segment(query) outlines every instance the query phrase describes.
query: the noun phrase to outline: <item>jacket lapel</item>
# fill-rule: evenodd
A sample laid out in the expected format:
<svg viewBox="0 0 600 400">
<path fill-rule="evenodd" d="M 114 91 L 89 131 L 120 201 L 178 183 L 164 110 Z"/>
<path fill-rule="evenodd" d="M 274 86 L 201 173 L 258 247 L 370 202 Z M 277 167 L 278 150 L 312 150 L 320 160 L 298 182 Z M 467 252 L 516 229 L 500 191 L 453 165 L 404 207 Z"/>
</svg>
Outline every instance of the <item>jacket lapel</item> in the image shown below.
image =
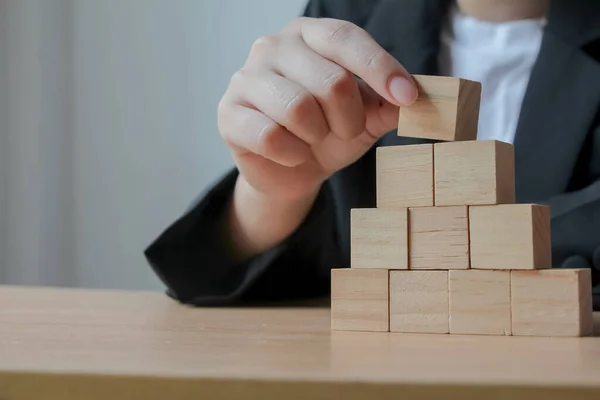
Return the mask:
<svg viewBox="0 0 600 400">
<path fill-rule="evenodd" d="M 580 152 L 595 116 L 600 106 L 600 63 L 588 56 L 582 49 L 584 45 L 598 38 L 600 34 L 600 2 L 589 0 L 569 1 L 557 0 L 552 3 L 542 44 L 523 102 L 515 139 L 516 188 L 517 202 L 533 202 L 542 201 L 567 189 Z"/>
<path fill-rule="evenodd" d="M 585 53 L 582 47 L 600 38 L 600 0 L 553 0 L 548 15 L 548 22 L 539 54 L 524 98 L 515 138 L 516 190 L 518 202 L 539 202 L 567 189 L 581 149 L 600 105 L 600 64 Z M 382 0 L 364 27 L 382 46 L 402 63 L 411 74 L 438 75 L 438 54 L 440 46 L 440 29 L 452 0 Z M 393 145 L 432 142 L 425 140 L 397 137 L 395 131 L 384 136 L 379 145 Z"/>
</svg>

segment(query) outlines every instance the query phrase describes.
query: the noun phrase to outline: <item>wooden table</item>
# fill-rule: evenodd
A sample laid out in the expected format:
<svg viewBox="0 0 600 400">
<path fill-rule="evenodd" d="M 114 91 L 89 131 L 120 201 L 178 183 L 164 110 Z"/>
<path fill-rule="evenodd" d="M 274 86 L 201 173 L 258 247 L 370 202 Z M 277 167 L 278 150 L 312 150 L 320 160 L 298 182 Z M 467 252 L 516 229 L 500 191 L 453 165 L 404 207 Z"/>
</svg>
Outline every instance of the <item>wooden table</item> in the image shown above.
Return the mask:
<svg viewBox="0 0 600 400">
<path fill-rule="evenodd" d="M 329 309 L 325 307 L 193 308 L 182 306 L 160 293 L 128 292 L 69 289 L 0 287 L 0 400 L 47 399 L 175 399 L 397 399 L 562 399 L 600 399 L 600 338 L 537 338 L 330 332 Z M 596 332 L 600 332 L 600 315 L 595 315 Z"/>
</svg>

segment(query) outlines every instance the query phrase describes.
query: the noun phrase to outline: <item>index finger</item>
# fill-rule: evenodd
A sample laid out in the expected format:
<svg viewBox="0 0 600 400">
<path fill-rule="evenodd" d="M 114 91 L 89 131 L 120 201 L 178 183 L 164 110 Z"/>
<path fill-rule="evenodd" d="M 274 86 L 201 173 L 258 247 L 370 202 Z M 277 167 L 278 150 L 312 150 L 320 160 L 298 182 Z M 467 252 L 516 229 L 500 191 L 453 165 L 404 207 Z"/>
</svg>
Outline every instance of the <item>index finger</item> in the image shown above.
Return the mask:
<svg viewBox="0 0 600 400">
<path fill-rule="evenodd" d="M 405 68 L 390 54 L 372 38 L 370 34 L 353 23 L 341 20 L 323 18 L 321 19 L 304 19 L 299 26 L 301 35 L 306 44 L 317 53 L 351 72 L 360 78 L 384 98 L 390 102 L 399 106 L 408 106 L 417 98 L 417 88 L 412 78 Z"/>
</svg>

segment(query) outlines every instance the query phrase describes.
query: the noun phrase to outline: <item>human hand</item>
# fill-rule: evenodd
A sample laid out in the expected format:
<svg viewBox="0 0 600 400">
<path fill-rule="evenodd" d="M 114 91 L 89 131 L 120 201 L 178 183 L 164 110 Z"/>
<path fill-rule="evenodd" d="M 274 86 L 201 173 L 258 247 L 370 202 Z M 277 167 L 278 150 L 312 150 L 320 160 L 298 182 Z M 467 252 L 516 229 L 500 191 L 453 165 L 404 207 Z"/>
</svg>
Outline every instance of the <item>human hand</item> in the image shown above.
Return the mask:
<svg viewBox="0 0 600 400">
<path fill-rule="evenodd" d="M 398 106 L 411 104 L 417 96 L 417 89 L 405 68 L 388 53 L 364 30 L 348 22 L 331 19 L 300 18 L 292 22 L 277 34 L 263 37 L 255 42 L 243 67 L 234 74 L 218 109 L 218 124 L 221 135 L 232 152 L 237 167 L 246 187 L 270 198 L 295 200 L 314 195 L 320 186 L 329 176 L 359 159 L 383 135 L 397 126 Z"/>
</svg>

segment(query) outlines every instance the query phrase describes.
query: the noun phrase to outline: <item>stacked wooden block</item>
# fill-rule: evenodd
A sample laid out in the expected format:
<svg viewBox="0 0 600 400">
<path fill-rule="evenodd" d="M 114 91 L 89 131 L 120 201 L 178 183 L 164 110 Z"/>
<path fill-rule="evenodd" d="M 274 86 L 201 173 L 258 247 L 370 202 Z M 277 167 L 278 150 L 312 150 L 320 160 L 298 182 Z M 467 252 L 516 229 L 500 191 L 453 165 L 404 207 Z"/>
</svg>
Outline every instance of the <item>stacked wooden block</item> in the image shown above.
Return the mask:
<svg viewBox="0 0 600 400">
<path fill-rule="evenodd" d="M 514 155 L 513 145 L 497 141 L 476 140 L 481 87 L 479 83 L 456 78 L 415 76 L 420 88 L 419 99 L 411 106 L 400 110 L 398 135 L 434 139 L 436 144 L 383 147 L 377 148 L 377 206 L 371 209 L 352 209 L 351 214 L 351 269 L 332 269 L 332 330 L 340 330 L 418 333 L 553 336 L 584 336 L 592 333 L 592 300 L 590 271 L 586 269 L 552 270 L 551 249 L 550 211 L 547 206 L 535 204 L 515 204 Z"/>
</svg>

